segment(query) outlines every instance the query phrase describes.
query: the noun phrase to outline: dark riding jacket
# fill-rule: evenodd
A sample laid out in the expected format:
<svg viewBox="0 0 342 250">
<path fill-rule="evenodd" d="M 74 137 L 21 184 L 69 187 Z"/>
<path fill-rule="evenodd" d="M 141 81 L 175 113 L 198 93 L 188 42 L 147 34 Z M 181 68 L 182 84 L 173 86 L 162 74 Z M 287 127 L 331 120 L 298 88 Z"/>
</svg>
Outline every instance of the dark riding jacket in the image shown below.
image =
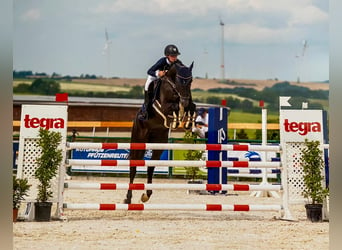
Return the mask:
<svg viewBox="0 0 342 250">
<path fill-rule="evenodd" d="M 159 77 L 156 75 L 157 71 L 160 71 L 169 70 L 172 64 L 171 64 L 167 58 L 168 57 L 161 57 L 149 70 L 148 68 L 147 74 L 153 77 Z M 178 63 L 182 64 L 182 62 L 181 61 L 177 59 L 174 63 Z"/>
</svg>

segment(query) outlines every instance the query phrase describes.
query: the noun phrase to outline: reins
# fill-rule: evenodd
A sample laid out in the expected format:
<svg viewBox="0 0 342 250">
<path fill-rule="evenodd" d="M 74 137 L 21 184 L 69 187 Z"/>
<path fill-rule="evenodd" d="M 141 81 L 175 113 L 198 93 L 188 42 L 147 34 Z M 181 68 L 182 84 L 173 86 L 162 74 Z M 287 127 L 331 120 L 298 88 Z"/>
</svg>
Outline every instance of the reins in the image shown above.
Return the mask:
<svg viewBox="0 0 342 250">
<path fill-rule="evenodd" d="M 181 99 L 190 99 L 190 97 L 185 97 L 181 96 L 181 95 L 177 89 L 176 86 L 176 84 L 169 79 L 170 78 L 166 76 L 166 81 L 170 84 L 173 89 Z"/>
<path fill-rule="evenodd" d="M 177 94 L 180 98 L 185 99 L 190 99 L 190 97 L 182 97 L 178 90 L 177 89 L 175 82 L 174 82 L 170 80 L 170 76 L 166 75 L 162 77 L 166 78 L 166 81 L 170 84 L 173 89 Z M 175 80 L 177 77 L 183 80 L 188 80 L 192 78 L 192 75 L 186 77 L 184 76 L 179 75 L 177 71 L 176 72 Z"/>
</svg>

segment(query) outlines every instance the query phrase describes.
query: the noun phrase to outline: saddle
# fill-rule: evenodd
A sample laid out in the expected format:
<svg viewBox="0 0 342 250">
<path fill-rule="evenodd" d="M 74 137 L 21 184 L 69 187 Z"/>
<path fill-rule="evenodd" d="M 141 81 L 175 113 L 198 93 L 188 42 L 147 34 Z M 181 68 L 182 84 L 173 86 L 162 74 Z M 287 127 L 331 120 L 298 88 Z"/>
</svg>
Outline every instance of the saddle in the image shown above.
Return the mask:
<svg viewBox="0 0 342 250">
<path fill-rule="evenodd" d="M 156 100 L 160 97 L 160 91 L 161 79 L 157 79 L 155 80 L 149 85 L 148 92 L 150 99 L 151 103 L 153 104 L 155 101 Z"/>
</svg>

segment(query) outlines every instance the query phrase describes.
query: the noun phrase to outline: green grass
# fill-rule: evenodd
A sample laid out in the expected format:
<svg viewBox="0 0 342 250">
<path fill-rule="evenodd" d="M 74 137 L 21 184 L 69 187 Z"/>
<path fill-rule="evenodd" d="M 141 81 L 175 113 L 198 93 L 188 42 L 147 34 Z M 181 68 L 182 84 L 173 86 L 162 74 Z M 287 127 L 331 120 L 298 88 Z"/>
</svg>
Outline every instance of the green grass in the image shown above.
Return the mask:
<svg viewBox="0 0 342 250">
<path fill-rule="evenodd" d="M 228 122 L 233 123 L 261 123 L 262 119 L 261 114 L 261 109 L 259 114 L 249 113 L 244 112 L 237 110 L 231 110 L 231 111 L 228 118 Z M 270 120 L 277 120 L 277 122 L 279 118 L 278 114 L 272 113 L 268 113 L 267 115 L 267 119 Z"/>
<path fill-rule="evenodd" d="M 184 155 L 187 150 L 173 150 L 173 160 L 185 160 L 185 156 Z M 172 170 L 172 174 L 175 175 L 182 176 L 186 177 L 186 171 L 185 167 L 173 167 Z M 206 174 L 205 172 L 200 170 L 199 174 L 198 175 L 204 178 L 206 178 Z"/>
<path fill-rule="evenodd" d="M 256 106 L 260 103 L 259 102 L 255 100 L 243 97 L 241 97 L 235 94 L 219 93 L 214 93 L 206 91 L 192 91 L 192 96 L 194 100 L 200 100 L 200 102 L 205 102 L 205 99 L 206 101 L 208 97 L 217 97 L 221 99 L 226 99 L 229 97 L 236 98 L 234 99 L 239 99 L 242 101 L 246 99 L 250 101 Z"/>
<path fill-rule="evenodd" d="M 236 110 L 232 110 L 228 118 L 228 123 L 260 123 L 262 122 L 261 111 L 260 109 L 260 114 L 258 114 L 248 113 Z M 271 120 L 272 122 L 270 123 L 278 123 L 279 121 L 279 115 L 274 113 L 268 113 L 267 116 L 267 121 Z M 255 135 L 256 131 L 255 129 L 246 129 L 243 131 L 245 131 L 249 139 L 255 139 Z M 228 138 L 230 139 L 234 139 L 234 131 L 235 130 L 231 129 L 228 132 Z M 241 130 L 237 130 L 236 133 L 237 133 Z"/>
</svg>

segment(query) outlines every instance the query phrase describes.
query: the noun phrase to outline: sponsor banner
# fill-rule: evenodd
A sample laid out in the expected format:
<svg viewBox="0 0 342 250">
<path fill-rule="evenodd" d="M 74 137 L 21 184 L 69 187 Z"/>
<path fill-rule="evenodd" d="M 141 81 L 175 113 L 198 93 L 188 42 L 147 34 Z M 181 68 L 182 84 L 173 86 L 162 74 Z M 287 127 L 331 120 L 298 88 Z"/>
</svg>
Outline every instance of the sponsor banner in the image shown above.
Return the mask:
<svg viewBox="0 0 342 250">
<path fill-rule="evenodd" d="M 121 149 L 73 149 L 71 152 L 71 159 L 84 159 L 91 160 L 89 159 L 98 160 L 128 160 L 129 150 Z M 89 166 L 91 167 L 83 166 L 72 166 L 72 171 L 85 172 L 104 172 L 125 173 L 129 173 L 129 167 L 117 166 L 113 168 L 109 167 L 97 166 Z M 169 172 L 169 167 L 164 166 L 160 167 L 156 166 L 155 171 L 156 175 L 157 173 L 168 174 Z M 152 154 L 152 150 L 147 150 L 144 156 L 144 160 L 151 160 Z M 168 150 L 164 150 L 160 158 L 162 160 L 168 160 Z M 147 173 L 147 167 L 137 167 L 137 173 Z"/>
<path fill-rule="evenodd" d="M 71 155 L 72 159 L 87 159 L 106 160 L 128 160 L 129 152 L 129 150 L 121 149 L 73 149 Z M 144 160 L 150 160 L 152 155 L 152 151 L 151 150 L 147 150 L 144 156 Z"/>
<path fill-rule="evenodd" d="M 303 142 L 306 138 L 310 140 L 317 140 L 323 143 L 323 129 L 322 110 L 280 110 L 280 129 L 282 141 L 289 142 Z"/>
<path fill-rule="evenodd" d="M 38 138 L 38 132 L 41 127 L 47 130 L 51 130 L 61 132 L 62 136 L 66 136 L 67 126 L 67 105 L 22 105 L 21 117 L 20 136 L 26 138 Z"/>
<path fill-rule="evenodd" d="M 61 150 L 65 148 L 67 131 L 67 120 L 68 116 L 67 109 L 67 105 L 22 105 L 21 114 L 21 119 L 19 143 L 19 150 L 17 164 L 17 178 L 28 178 L 29 184 L 33 186 L 29 191 L 26 201 L 32 201 L 36 199 L 38 190 L 37 189 L 38 181 L 33 174 L 37 167 L 36 158 L 40 156 L 40 150 L 37 150 L 37 142 L 39 138 L 39 130 L 40 128 L 61 133 L 62 139 L 60 145 Z M 59 179 L 58 175 L 62 173 L 62 167 L 64 166 L 65 156 L 63 152 L 63 158 L 57 177 L 51 181 L 52 191 L 53 192 L 51 202 L 57 202 L 59 195 L 58 193 L 61 189 L 63 177 Z"/>
</svg>

